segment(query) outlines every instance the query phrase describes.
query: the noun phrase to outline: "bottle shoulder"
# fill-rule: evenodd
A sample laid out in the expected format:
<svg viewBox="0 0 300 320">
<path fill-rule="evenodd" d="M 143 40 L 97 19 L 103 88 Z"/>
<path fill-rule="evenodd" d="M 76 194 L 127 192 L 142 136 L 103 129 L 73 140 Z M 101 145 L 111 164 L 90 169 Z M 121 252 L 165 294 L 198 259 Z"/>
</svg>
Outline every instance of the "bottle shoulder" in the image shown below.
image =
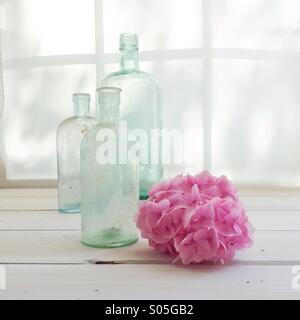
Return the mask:
<svg viewBox="0 0 300 320">
<path fill-rule="evenodd" d="M 67 118 L 60 123 L 57 130 L 59 131 L 64 130 L 69 130 L 74 129 L 74 130 L 78 129 L 79 131 L 82 127 L 86 127 L 88 129 L 92 127 L 96 124 L 96 119 L 90 116 L 88 117 L 79 117 L 73 116 L 68 118 Z"/>
<path fill-rule="evenodd" d="M 97 135 L 100 129 L 101 130 L 105 130 L 105 129 L 114 131 L 117 130 L 118 126 L 114 124 L 108 125 L 110 124 L 105 124 L 97 122 L 94 126 L 93 125 L 87 134 L 88 137 L 93 137 Z"/>
<path fill-rule="evenodd" d="M 90 116 L 86 117 L 81 117 L 73 116 L 68 118 L 67 118 L 62 121 L 59 125 L 60 126 L 76 124 L 87 123 L 91 123 L 96 122 L 95 118 Z"/>
<path fill-rule="evenodd" d="M 159 82 L 151 75 L 146 72 L 139 70 L 136 70 L 132 71 L 118 71 L 110 73 L 103 77 L 100 81 L 100 86 L 111 85 L 121 85 L 129 81 L 131 82 L 142 83 L 146 83 L 151 86 L 159 88 Z"/>
</svg>

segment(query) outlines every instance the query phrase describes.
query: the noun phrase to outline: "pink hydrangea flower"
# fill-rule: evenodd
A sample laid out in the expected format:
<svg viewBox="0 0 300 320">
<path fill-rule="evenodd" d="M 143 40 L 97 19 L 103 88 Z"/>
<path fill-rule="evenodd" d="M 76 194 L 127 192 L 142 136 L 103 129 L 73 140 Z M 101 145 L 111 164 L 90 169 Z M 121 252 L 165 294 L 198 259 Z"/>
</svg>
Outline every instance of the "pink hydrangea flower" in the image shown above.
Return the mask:
<svg viewBox="0 0 300 320">
<path fill-rule="evenodd" d="M 236 188 L 225 176 L 215 177 L 206 171 L 195 176 L 189 175 L 179 175 L 168 181 L 154 185 L 149 192 L 149 199 L 142 203 L 136 217 L 136 223 L 141 232 L 141 236 L 149 241 L 149 245 L 161 252 L 174 256 L 174 261 L 180 261 L 184 264 L 199 263 L 206 261 L 222 262 L 232 259 L 238 250 L 251 246 L 253 229 L 249 222 L 244 207 L 238 198 Z"/>
</svg>

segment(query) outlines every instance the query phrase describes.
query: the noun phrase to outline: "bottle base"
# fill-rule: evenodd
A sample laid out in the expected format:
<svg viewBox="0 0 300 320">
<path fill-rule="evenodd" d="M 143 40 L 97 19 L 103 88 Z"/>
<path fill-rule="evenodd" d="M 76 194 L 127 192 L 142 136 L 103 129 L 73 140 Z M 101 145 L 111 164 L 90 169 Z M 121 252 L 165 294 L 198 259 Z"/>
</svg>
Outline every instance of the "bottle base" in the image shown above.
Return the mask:
<svg viewBox="0 0 300 320">
<path fill-rule="evenodd" d="M 139 195 L 139 200 L 147 200 L 149 198 L 148 191 L 140 190 Z"/>
<path fill-rule="evenodd" d="M 146 200 L 150 197 L 147 195 L 148 196 L 142 195 L 140 195 L 139 198 L 139 200 Z"/>
<path fill-rule="evenodd" d="M 59 211 L 62 213 L 80 213 L 81 211 L 81 207 L 79 203 L 78 205 L 77 205 L 70 207 L 59 208 Z"/>
<path fill-rule="evenodd" d="M 138 236 L 132 237 L 128 237 L 128 234 L 124 233 L 120 229 L 110 228 L 112 229 L 105 230 L 99 233 L 88 238 L 84 238 L 83 237 L 82 242 L 84 245 L 96 248 L 117 248 L 127 246 L 136 243 L 138 240 Z"/>
<path fill-rule="evenodd" d="M 105 244 L 99 245 L 101 244 L 94 244 L 86 243 L 86 242 L 82 240 L 81 242 L 86 246 L 102 249 L 117 248 L 128 246 L 133 244 L 137 242 L 138 240 L 138 238 L 135 239 L 126 241 L 118 243 Z"/>
</svg>

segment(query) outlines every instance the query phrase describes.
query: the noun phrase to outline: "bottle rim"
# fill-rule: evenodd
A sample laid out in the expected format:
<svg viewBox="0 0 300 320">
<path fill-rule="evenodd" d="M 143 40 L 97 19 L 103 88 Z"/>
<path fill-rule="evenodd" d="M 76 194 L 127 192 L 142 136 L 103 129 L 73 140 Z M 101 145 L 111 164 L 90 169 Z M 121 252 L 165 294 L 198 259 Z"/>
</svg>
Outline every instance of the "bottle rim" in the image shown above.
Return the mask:
<svg viewBox="0 0 300 320">
<path fill-rule="evenodd" d="M 123 50 L 134 51 L 138 50 L 138 35 L 133 33 L 121 33 L 120 35 L 119 42 L 119 46 L 120 50 Z"/>
<path fill-rule="evenodd" d="M 90 94 L 88 93 L 75 93 L 74 92 L 73 97 L 78 97 L 82 96 L 86 97 L 90 97 Z"/>
</svg>

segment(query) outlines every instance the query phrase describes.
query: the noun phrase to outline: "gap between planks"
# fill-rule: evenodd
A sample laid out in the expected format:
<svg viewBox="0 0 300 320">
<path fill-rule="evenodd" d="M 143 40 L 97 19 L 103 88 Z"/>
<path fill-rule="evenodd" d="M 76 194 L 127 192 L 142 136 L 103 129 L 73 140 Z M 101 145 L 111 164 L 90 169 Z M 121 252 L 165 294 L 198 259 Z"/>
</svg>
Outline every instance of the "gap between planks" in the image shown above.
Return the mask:
<svg viewBox="0 0 300 320">
<path fill-rule="evenodd" d="M 85 262 L 30 262 L 11 262 L 1 263 L 2 266 L 16 266 L 20 265 L 27 266 L 75 266 L 94 265 L 98 266 L 105 265 L 110 265 L 114 266 L 121 265 L 167 265 L 177 267 L 185 267 L 179 263 L 174 264 L 169 261 L 154 260 L 152 261 L 132 260 L 124 261 L 126 260 L 114 261 L 88 260 Z M 241 266 L 289 266 L 300 265 L 300 260 L 292 261 L 258 261 L 231 261 L 223 264 L 221 263 L 211 263 L 205 262 L 198 264 L 191 264 L 188 266 L 199 266 L 216 267 Z"/>
</svg>

